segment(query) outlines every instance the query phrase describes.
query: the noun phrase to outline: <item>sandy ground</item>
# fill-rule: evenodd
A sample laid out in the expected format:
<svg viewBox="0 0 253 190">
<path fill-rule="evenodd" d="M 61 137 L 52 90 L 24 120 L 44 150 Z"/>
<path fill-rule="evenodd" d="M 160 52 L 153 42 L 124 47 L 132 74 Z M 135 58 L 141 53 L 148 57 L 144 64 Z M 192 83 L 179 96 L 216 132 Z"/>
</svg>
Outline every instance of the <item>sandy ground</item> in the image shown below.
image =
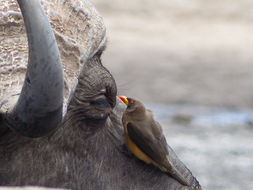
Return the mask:
<svg viewBox="0 0 253 190">
<path fill-rule="evenodd" d="M 253 128 L 252 124 L 253 118 L 252 110 L 227 109 L 207 106 L 166 105 L 162 104 L 160 105 L 155 104 L 146 106 L 153 110 L 156 118 L 162 124 L 169 145 L 174 149 L 181 159 L 186 164 L 201 183 L 204 189 L 209 190 L 236 190 L 253 189 L 253 176 L 252 172 L 253 164 L 253 143 L 252 136 Z"/>
<path fill-rule="evenodd" d="M 110 0 L 105 3 L 100 0 L 93 0 L 95 5 L 101 13 L 107 26 L 108 39 L 108 47 L 104 57 L 104 64 L 109 68 L 116 78 L 119 88 L 120 93 L 134 96 L 148 102 L 171 103 L 184 103 L 238 107 L 253 107 L 253 103 L 252 99 L 253 95 L 252 87 L 253 73 L 253 56 L 252 52 L 253 46 L 253 26 L 251 22 L 253 18 L 252 14 L 248 6 L 253 6 L 253 2 L 244 0 L 236 3 L 236 1 L 207 1 L 203 2 L 199 0 L 179 1 L 175 1 L 171 0 L 165 1 L 160 0 L 156 1 L 146 0 L 148 1 L 127 1 L 129 2 Z"/>
<path fill-rule="evenodd" d="M 244 127 L 241 126 L 225 128 L 217 126 L 214 130 L 212 127 L 197 127 L 185 125 L 184 126 L 163 122 L 163 126 L 167 136 L 167 140 L 171 147 L 173 147 L 180 158 L 191 170 L 201 183 L 204 189 L 209 190 L 246 190 L 253 189 L 253 177 L 252 173 L 253 163 L 252 159 L 253 157 L 252 128 Z"/>
<path fill-rule="evenodd" d="M 132 0 L 128 1 L 118 0 L 94 0 L 92 1 L 101 13 L 107 26 L 108 42 L 107 50 L 103 57 L 103 63 L 110 69 L 117 81 L 119 94 L 136 97 L 147 103 L 164 104 L 197 105 L 216 106 L 217 108 L 242 109 L 253 107 L 253 93 L 252 89 L 253 73 L 253 27 L 252 23 L 253 19 L 252 9 L 253 1 L 247 0 L 238 1 L 232 0 L 221 1 L 217 0 L 159 0 L 155 1 L 147 0 Z M 252 127 L 246 124 L 238 125 L 232 125 L 236 117 L 230 117 L 231 123 L 224 126 L 214 125 L 210 122 L 210 126 L 197 126 L 187 123 L 171 122 L 165 118 L 161 119 L 169 143 L 176 151 L 180 157 L 189 167 L 198 178 L 205 189 L 210 190 L 238 190 L 253 189 L 253 150 Z"/>
</svg>

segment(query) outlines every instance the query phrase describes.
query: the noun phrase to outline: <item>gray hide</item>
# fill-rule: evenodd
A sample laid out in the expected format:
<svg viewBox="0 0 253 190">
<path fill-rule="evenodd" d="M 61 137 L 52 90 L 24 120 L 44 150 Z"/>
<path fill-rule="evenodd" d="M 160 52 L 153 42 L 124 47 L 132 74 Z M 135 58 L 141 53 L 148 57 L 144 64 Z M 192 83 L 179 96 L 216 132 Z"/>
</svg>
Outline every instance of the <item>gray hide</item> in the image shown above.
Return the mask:
<svg viewBox="0 0 253 190">
<path fill-rule="evenodd" d="M 105 28 L 101 18 L 90 3 L 84 0 L 80 1 L 72 0 L 47 0 L 41 2 L 54 30 L 61 55 L 61 59 L 64 66 L 65 102 L 69 101 L 63 121 L 61 121 L 61 110 L 58 104 L 63 103 L 62 90 L 63 79 L 61 75 L 61 67 L 54 38 L 51 34 L 37 1 L 19 0 L 19 3 L 24 5 L 23 14 L 26 21 L 26 29 L 16 1 L 12 0 L 1 0 L 0 9 L 1 44 L 0 97 L 0 186 L 18 186 L 29 185 L 64 188 L 79 190 L 87 190 L 152 189 L 156 190 L 163 189 L 173 190 L 180 189 L 197 189 L 198 183 L 191 173 L 176 156 L 172 155 L 173 161 L 188 179 L 192 187 L 185 187 L 173 178 L 157 169 L 138 160 L 127 150 L 124 144 L 121 117 L 125 108 L 116 97 L 117 89 L 113 77 L 107 69 L 103 67 L 100 58 L 105 46 Z M 26 31 L 28 32 L 30 50 L 28 70 L 26 69 L 28 54 Z M 32 91 L 32 102 L 23 100 L 28 98 L 22 94 L 24 90 L 29 97 Z M 37 30 L 31 27 L 32 23 L 41 30 Z M 27 86 L 22 89 L 24 79 Z M 40 76 L 45 76 L 42 82 Z M 38 18 L 43 20 L 36 22 Z M 26 110 L 30 105 L 31 109 Z M 72 94 L 70 89 L 74 89 Z M 24 88 L 28 89 L 27 93 Z M 38 54 L 41 50 L 42 54 Z"/>
</svg>

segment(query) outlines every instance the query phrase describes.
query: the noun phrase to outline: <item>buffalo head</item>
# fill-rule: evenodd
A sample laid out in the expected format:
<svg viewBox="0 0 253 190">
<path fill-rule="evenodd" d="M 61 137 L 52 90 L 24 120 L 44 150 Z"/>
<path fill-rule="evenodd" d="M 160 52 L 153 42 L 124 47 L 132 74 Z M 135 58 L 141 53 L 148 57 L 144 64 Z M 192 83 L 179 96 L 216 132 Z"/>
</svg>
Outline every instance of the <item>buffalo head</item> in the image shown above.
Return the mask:
<svg viewBox="0 0 253 190">
<path fill-rule="evenodd" d="M 117 91 L 116 84 L 112 75 L 101 63 L 101 56 L 105 48 L 105 35 L 104 30 L 100 28 L 102 36 L 97 35 L 95 39 L 89 40 L 96 45 L 89 45 L 86 51 L 79 47 L 80 60 L 72 65 L 82 65 L 74 90 L 67 95 L 69 98 L 65 115 L 63 114 L 64 96 L 64 81 L 62 65 L 54 33 L 44 12 L 38 0 L 18 0 L 24 21 L 28 40 L 29 50 L 28 66 L 20 95 L 17 102 L 13 108 L 1 113 L 0 118 L 0 185 L 34 185 L 75 189 L 168 189 L 172 190 L 179 189 L 197 189 L 198 183 L 191 173 L 171 150 L 173 160 L 191 183 L 191 187 L 184 186 L 170 176 L 151 166 L 144 164 L 129 153 L 124 144 L 121 117 L 125 107 L 116 99 Z M 91 6 L 87 1 L 74 2 L 70 1 L 58 1 L 63 8 L 56 7 L 54 15 L 68 7 L 72 10 L 71 14 L 76 14 L 85 20 L 90 17 L 79 6 Z M 64 49 L 66 38 L 61 35 L 60 31 L 68 30 L 68 28 L 59 29 L 55 32 L 62 54 L 66 53 Z M 92 25 L 87 24 L 87 30 L 82 31 L 75 28 L 76 32 L 89 38 L 87 33 Z M 43 1 L 45 8 L 51 1 Z M 59 27 L 59 20 L 55 19 L 52 23 L 57 22 Z M 65 88 L 69 81 L 65 81 Z M 67 20 L 70 25 L 74 24 Z M 74 55 L 63 55 L 73 57 Z M 101 18 L 96 15 L 96 19 Z M 67 60 L 76 60 L 75 58 Z"/>
</svg>

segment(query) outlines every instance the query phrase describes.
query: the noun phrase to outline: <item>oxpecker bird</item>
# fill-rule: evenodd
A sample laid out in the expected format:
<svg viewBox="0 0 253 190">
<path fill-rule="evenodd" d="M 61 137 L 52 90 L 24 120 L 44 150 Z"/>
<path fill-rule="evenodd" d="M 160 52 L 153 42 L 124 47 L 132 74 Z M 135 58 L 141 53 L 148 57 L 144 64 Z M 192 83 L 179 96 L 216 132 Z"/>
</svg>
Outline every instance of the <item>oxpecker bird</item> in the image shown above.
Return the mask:
<svg viewBox="0 0 253 190">
<path fill-rule="evenodd" d="M 161 127 L 159 123 L 155 121 L 151 110 L 146 109 L 142 102 L 134 99 L 123 96 L 118 96 L 127 106 L 126 110 L 123 115 L 122 122 L 124 127 L 125 139 L 127 145 L 130 151 L 138 158 L 148 164 L 152 164 L 157 167 L 162 171 L 167 173 L 183 185 L 197 189 L 201 189 L 201 188 L 198 182 L 184 165 L 181 165 L 181 163 L 173 151 L 168 145 L 167 143 Z"/>
</svg>

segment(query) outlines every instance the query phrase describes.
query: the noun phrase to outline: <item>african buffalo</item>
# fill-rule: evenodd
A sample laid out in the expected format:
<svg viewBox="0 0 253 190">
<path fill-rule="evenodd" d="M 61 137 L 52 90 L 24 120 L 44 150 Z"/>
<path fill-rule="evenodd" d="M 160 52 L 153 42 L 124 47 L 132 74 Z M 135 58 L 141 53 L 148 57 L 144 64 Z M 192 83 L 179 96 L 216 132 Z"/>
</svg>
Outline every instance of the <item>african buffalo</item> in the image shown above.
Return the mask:
<svg viewBox="0 0 253 190">
<path fill-rule="evenodd" d="M 2 14 L 1 25 L 1 64 L 0 129 L 0 186 L 17 186 L 30 185 L 65 188 L 79 190 L 84 190 L 155 189 L 167 189 L 171 190 L 182 189 L 199 189 L 198 182 L 170 148 L 171 159 L 191 184 L 191 188 L 181 185 L 177 180 L 155 168 L 140 161 L 131 154 L 125 146 L 121 118 L 125 107 L 117 98 L 117 88 L 114 78 L 102 64 L 100 58 L 105 48 L 106 42 L 105 30 L 102 20 L 90 3 L 86 1 L 62 0 L 57 1 L 49 0 L 42 1 L 42 7 L 38 0 L 17 0 L 23 16 L 18 10 L 17 3 L 13 0 L 2 2 L 1 9 Z M 27 34 L 29 52 L 27 69 L 23 65 L 26 58 L 25 33 Z M 50 17 L 51 26 L 43 8 Z M 25 73 L 24 83 L 17 82 L 23 79 Z M 24 22 L 23 26 L 22 15 Z"/>
</svg>

